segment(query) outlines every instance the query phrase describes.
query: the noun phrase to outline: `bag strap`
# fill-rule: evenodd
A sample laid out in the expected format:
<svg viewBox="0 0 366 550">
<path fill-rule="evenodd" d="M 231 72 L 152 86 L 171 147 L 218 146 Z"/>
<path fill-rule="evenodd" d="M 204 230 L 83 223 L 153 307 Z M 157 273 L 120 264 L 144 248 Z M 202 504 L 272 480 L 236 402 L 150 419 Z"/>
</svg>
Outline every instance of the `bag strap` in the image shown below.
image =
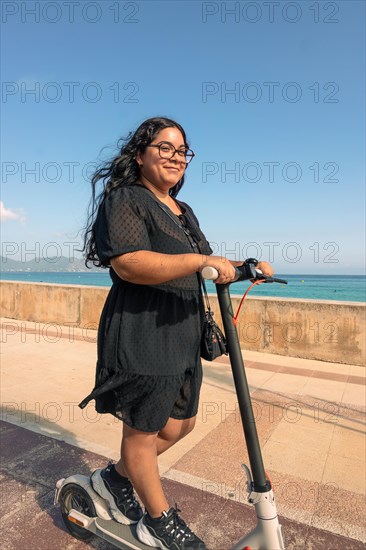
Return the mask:
<svg viewBox="0 0 366 550">
<path fill-rule="evenodd" d="M 148 189 L 144 186 L 141 186 L 149 192 L 157 204 L 180 229 L 183 230 L 193 250 L 197 249 L 200 254 L 200 249 L 197 242 L 193 238 L 191 233 L 188 228 L 184 226 L 174 217 L 169 208 L 156 198 L 153 192 Z M 207 310 L 212 314 L 211 310 L 207 291 L 205 283 L 203 278 L 200 272 L 197 272 L 198 279 L 203 290 L 203 294 L 205 298 Z"/>
<path fill-rule="evenodd" d="M 188 228 L 183 225 L 177 220 L 178 216 L 174 216 L 170 209 L 156 197 L 154 193 L 144 186 L 139 184 L 141 187 L 147 191 L 156 203 L 174 223 L 184 232 L 193 250 L 197 249 L 200 254 L 200 249 L 197 242 L 196 242 Z"/>
<path fill-rule="evenodd" d="M 200 272 L 199 275 L 199 276 L 203 290 L 203 293 L 206 301 L 206 305 L 208 312 L 212 315 L 208 296 L 206 286 L 204 280 Z"/>
</svg>

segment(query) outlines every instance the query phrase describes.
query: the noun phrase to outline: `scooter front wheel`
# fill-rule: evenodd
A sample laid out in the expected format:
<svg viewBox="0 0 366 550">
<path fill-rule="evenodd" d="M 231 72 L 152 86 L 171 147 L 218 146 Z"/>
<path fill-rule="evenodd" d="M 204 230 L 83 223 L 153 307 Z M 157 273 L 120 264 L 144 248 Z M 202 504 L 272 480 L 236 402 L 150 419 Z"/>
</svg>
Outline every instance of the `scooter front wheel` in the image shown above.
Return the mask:
<svg viewBox="0 0 366 550">
<path fill-rule="evenodd" d="M 73 509 L 82 513 L 89 517 L 93 517 L 97 516 L 94 504 L 90 496 L 82 487 L 75 483 L 69 483 L 62 488 L 59 499 L 61 506 L 61 511 L 64 524 L 67 529 L 75 538 L 86 541 L 90 540 L 93 536 L 93 533 L 77 525 L 68 518 L 70 510 Z"/>
</svg>

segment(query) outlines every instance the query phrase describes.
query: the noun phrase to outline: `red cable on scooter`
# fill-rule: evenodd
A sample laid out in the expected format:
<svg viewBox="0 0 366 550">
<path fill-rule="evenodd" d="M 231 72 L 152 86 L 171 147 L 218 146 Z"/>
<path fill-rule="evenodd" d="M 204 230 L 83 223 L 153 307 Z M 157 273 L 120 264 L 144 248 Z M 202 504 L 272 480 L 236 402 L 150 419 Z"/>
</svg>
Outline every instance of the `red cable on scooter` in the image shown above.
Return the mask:
<svg viewBox="0 0 366 550">
<path fill-rule="evenodd" d="M 241 300 L 236 314 L 233 318 L 233 322 L 236 327 L 236 325 L 240 310 L 245 299 L 248 293 L 254 286 L 262 283 L 265 282 L 265 279 L 260 279 L 262 280 L 257 280 L 253 283 L 251 285 L 246 291 L 243 296 Z"/>
</svg>

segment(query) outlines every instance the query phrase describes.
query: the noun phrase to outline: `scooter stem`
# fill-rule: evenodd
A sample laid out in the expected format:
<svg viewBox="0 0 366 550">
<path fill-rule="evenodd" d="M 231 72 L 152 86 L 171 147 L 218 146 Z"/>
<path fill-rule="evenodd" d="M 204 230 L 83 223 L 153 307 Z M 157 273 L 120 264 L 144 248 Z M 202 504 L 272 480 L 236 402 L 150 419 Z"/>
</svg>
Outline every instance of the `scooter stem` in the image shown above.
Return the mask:
<svg viewBox="0 0 366 550">
<path fill-rule="evenodd" d="M 229 354 L 240 412 L 253 480 L 253 485 L 252 490 L 258 493 L 266 492 L 270 490 L 271 486 L 269 481 L 266 477 L 252 406 L 249 389 L 243 362 L 237 331 L 233 321 L 234 315 L 231 302 L 228 284 L 222 285 L 218 284 L 216 286 L 225 334 L 228 345 Z"/>
</svg>

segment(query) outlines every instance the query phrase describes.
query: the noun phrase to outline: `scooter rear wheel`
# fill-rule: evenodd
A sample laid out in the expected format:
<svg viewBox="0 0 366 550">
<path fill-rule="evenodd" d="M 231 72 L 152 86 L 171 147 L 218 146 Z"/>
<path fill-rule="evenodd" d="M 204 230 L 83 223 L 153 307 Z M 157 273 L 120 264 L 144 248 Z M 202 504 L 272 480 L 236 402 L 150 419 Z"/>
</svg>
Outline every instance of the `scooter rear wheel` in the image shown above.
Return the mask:
<svg viewBox="0 0 366 550">
<path fill-rule="evenodd" d="M 93 517 L 97 516 L 94 504 L 90 496 L 82 487 L 75 483 L 69 483 L 61 490 L 60 497 L 61 511 L 64 524 L 68 530 L 75 538 L 86 541 L 90 540 L 93 536 L 93 533 L 77 525 L 68 519 L 68 515 L 71 509 L 77 510 L 89 517 Z"/>
</svg>

